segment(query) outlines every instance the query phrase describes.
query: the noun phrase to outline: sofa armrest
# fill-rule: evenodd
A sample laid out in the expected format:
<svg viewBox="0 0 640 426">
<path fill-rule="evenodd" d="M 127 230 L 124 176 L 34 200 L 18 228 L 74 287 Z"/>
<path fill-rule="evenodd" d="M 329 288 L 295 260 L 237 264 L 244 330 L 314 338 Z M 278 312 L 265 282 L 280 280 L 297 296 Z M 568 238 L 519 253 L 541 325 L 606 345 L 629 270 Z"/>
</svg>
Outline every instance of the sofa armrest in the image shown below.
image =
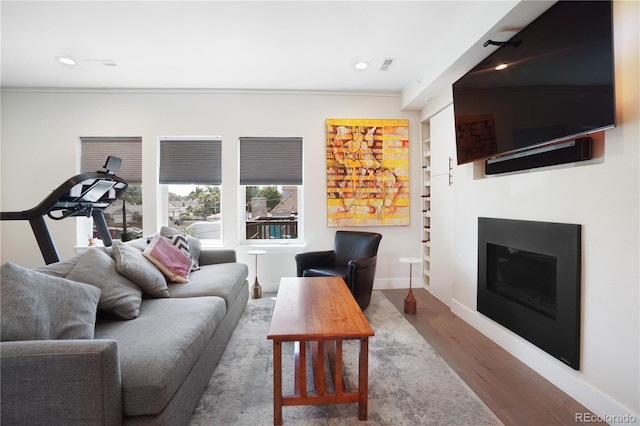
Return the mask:
<svg viewBox="0 0 640 426">
<path fill-rule="evenodd" d="M 36 341 L 0 342 L 0 361 L 1 377 L 0 389 L 1 421 L 2 425 L 27 424 L 48 424 L 117 425 L 122 423 L 122 388 L 117 341 L 111 340 L 41 340 Z"/>
<path fill-rule="evenodd" d="M 200 265 L 207 265 L 223 263 L 236 263 L 236 254 L 235 250 L 229 249 L 205 249 L 200 252 L 198 260 Z"/>
<path fill-rule="evenodd" d="M 305 252 L 296 254 L 295 257 L 297 272 L 297 277 L 302 277 L 305 269 L 316 267 L 320 267 L 333 266 L 335 258 L 335 253 L 332 249 L 327 251 L 321 251 Z"/>
</svg>

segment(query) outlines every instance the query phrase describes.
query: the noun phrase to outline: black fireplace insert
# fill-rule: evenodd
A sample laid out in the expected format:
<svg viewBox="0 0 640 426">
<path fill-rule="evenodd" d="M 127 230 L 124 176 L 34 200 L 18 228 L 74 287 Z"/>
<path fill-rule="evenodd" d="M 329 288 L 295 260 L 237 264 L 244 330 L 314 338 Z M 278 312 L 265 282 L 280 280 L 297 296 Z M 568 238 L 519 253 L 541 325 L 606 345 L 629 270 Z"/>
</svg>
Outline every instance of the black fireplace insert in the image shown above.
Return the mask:
<svg viewBox="0 0 640 426">
<path fill-rule="evenodd" d="M 580 350 L 581 247 L 581 225 L 489 218 L 480 217 L 478 221 L 478 284 L 477 307 L 478 311 L 509 329 L 573 368 L 579 370 Z"/>
</svg>

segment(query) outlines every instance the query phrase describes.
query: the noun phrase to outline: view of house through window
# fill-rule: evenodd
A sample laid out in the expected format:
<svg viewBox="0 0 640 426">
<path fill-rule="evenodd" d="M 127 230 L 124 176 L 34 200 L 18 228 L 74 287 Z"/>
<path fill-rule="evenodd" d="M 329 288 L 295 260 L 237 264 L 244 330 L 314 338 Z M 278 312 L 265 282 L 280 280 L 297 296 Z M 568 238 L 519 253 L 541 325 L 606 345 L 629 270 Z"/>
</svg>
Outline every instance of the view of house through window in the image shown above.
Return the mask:
<svg viewBox="0 0 640 426">
<path fill-rule="evenodd" d="M 221 240 L 221 195 L 220 186 L 222 182 L 221 151 L 222 142 L 219 136 L 194 136 L 192 137 L 163 137 L 159 139 L 160 151 L 159 178 L 159 184 L 166 185 L 168 198 L 168 210 L 167 215 L 169 225 L 197 238 L 204 240 Z"/>
<path fill-rule="evenodd" d="M 171 226 L 200 239 L 221 239 L 220 193 L 220 187 L 216 185 L 179 185 L 173 184 L 168 186 L 168 215 L 170 227 Z"/>
<path fill-rule="evenodd" d="M 302 156 L 303 140 L 299 137 L 239 137 L 239 152 L 240 165 L 239 182 L 245 194 L 245 221 L 244 238 L 246 242 L 282 240 L 299 240 L 302 236 L 302 230 L 298 218 L 299 210 L 298 199 L 302 192 Z"/>
<path fill-rule="evenodd" d="M 269 240 L 298 239 L 298 186 L 293 185 L 285 186 L 265 186 L 246 186 L 245 192 L 246 196 L 246 240 Z"/>
</svg>

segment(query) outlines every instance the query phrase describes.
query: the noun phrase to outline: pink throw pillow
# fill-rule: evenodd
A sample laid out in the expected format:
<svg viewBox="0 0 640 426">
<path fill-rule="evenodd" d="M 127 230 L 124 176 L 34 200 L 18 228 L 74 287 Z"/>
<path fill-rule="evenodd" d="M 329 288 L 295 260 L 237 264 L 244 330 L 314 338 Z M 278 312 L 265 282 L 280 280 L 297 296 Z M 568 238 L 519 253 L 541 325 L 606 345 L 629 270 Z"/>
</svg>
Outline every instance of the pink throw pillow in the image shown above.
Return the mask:
<svg viewBox="0 0 640 426">
<path fill-rule="evenodd" d="M 192 265 L 192 259 L 168 240 L 160 235 L 155 235 L 142 254 L 151 261 L 170 281 L 180 283 L 187 283 L 189 280 L 189 275 Z"/>
</svg>

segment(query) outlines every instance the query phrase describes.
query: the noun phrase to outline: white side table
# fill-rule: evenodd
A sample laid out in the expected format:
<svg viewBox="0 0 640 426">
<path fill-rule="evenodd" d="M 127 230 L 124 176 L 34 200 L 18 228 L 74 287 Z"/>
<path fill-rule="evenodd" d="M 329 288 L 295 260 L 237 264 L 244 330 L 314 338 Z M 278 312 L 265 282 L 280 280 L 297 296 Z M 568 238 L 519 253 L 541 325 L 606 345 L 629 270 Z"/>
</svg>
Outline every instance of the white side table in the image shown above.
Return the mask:
<svg viewBox="0 0 640 426">
<path fill-rule="evenodd" d="M 416 300 L 413 295 L 412 290 L 412 264 L 422 263 L 422 259 L 417 257 L 403 257 L 399 259 L 401 263 L 408 263 L 410 267 L 410 271 L 409 278 L 410 286 L 408 295 L 404 302 L 404 312 L 408 314 L 416 314 L 416 310 L 417 304 Z"/>
<path fill-rule="evenodd" d="M 266 253 L 266 250 L 248 250 L 247 253 L 255 256 L 255 278 L 254 283 L 251 289 L 251 297 L 255 299 L 261 298 L 262 294 L 262 290 L 258 280 L 258 256 Z"/>
</svg>

